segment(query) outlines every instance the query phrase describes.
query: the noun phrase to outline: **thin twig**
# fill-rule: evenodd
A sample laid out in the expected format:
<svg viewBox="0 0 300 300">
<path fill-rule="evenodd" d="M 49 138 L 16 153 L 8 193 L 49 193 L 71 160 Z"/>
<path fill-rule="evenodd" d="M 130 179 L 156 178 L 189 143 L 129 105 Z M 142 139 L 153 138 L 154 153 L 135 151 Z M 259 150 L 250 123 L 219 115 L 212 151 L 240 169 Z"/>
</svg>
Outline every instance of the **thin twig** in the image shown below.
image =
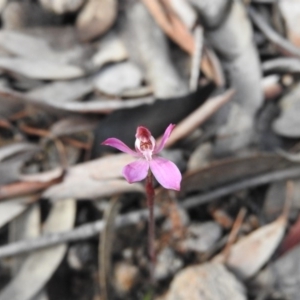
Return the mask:
<svg viewBox="0 0 300 300">
<path fill-rule="evenodd" d="M 48 234 L 36 239 L 21 241 L 0 247 L 0 258 L 17 255 L 26 252 L 32 251 L 62 243 L 87 239 L 97 235 L 103 230 L 104 224 L 104 220 L 94 222 L 83 225 L 66 232 L 52 234 Z M 189 209 L 194 207 L 233 193 L 245 189 L 270 183 L 271 182 L 283 180 L 300 177 L 300 167 L 297 167 L 268 173 L 225 186 L 204 194 L 188 198 L 180 204 L 186 209 Z M 149 213 L 147 209 L 137 211 L 116 217 L 116 228 L 136 224 L 142 221 L 146 221 Z M 162 211 L 156 207 L 154 209 L 154 219 L 163 216 Z"/>
<path fill-rule="evenodd" d="M 300 55 L 300 49 L 284 38 L 277 33 L 264 19 L 253 7 L 249 7 L 248 10 L 250 16 L 255 25 L 261 30 L 268 39 L 272 42 L 280 49 L 288 53 L 288 54 L 293 55 L 299 57 Z"/>
<path fill-rule="evenodd" d="M 225 247 L 223 251 L 223 253 L 224 261 L 226 261 L 230 252 L 230 249 L 236 239 L 246 214 L 246 210 L 243 206 L 243 208 L 241 208 L 235 221 L 233 225 L 230 233 Z"/>
<path fill-rule="evenodd" d="M 191 68 L 190 85 L 190 91 L 193 92 L 197 90 L 199 77 L 200 73 L 200 65 L 202 53 L 203 43 L 203 31 L 202 29 L 199 25 L 195 28 L 194 33 L 194 37 L 195 43 L 194 48 L 195 46 L 194 52 L 192 58 Z"/>
</svg>

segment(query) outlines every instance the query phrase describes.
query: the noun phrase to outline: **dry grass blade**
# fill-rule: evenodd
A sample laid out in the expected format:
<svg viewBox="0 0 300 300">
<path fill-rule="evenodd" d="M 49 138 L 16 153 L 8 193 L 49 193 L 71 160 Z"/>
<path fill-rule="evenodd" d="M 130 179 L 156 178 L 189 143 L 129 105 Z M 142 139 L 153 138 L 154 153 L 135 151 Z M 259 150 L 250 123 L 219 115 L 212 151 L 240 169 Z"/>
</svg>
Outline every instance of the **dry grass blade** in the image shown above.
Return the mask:
<svg viewBox="0 0 300 300">
<path fill-rule="evenodd" d="M 100 235 L 99 244 L 99 277 L 100 285 L 102 293 L 101 294 L 104 300 L 109 300 L 109 283 L 111 268 L 111 257 L 113 246 L 114 232 L 115 220 L 119 211 L 120 207 L 119 197 L 112 198 L 108 208 L 107 209 L 104 216 L 104 220 L 105 224 L 103 230 Z"/>
<path fill-rule="evenodd" d="M 232 98 L 234 94 L 234 90 L 229 90 L 223 94 L 208 100 L 201 106 L 192 113 L 185 119 L 176 126 L 173 131 L 172 134 L 168 140 L 165 147 L 169 147 L 179 140 L 186 136 L 198 127 L 212 115 L 222 106 L 226 103 Z"/>
</svg>

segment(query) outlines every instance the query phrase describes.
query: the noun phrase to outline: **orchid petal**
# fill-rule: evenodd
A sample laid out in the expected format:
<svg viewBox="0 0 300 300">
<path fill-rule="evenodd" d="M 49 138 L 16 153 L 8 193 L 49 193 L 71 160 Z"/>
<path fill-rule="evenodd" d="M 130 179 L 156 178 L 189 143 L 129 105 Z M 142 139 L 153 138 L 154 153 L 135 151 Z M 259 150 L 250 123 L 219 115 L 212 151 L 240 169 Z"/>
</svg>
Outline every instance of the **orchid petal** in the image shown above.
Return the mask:
<svg viewBox="0 0 300 300">
<path fill-rule="evenodd" d="M 109 138 L 100 144 L 110 146 L 115 148 L 121 151 L 131 155 L 136 156 L 134 157 L 141 156 L 135 151 L 134 151 L 131 149 L 125 144 L 120 140 L 116 138 Z"/>
<path fill-rule="evenodd" d="M 159 145 L 155 147 L 154 154 L 159 153 L 164 147 L 167 141 L 168 140 L 171 133 L 175 126 L 174 124 L 170 124 L 165 131 L 161 141 Z"/>
<path fill-rule="evenodd" d="M 124 167 L 122 173 L 126 180 L 130 183 L 136 182 L 145 179 L 148 173 L 149 167 L 149 162 L 143 159 L 139 160 L 138 160 L 129 164 Z"/>
<path fill-rule="evenodd" d="M 182 177 L 180 172 L 177 166 L 172 162 L 168 160 L 161 157 L 154 157 L 150 162 L 150 168 L 153 174 L 157 180 L 163 187 L 167 189 L 180 190 L 180 184 Z"/>
</svg>

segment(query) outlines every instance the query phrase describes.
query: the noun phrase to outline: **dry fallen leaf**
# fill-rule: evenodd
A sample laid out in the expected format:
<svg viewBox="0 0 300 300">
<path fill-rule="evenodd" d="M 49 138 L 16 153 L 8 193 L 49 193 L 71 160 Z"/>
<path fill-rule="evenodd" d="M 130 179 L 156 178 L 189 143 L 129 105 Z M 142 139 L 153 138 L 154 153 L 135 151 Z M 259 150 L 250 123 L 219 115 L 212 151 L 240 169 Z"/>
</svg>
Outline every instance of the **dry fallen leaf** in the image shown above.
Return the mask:
<svg viewBox="0 0 300 300">
<path fill-rule="evenodd" d="M 263 226 L 244 237 L 231 247 L 228 246 L 226 250 L 214 258 L 214 261 L 223 262 L 238 276 L 242 279 L 246 280 L 255 275 L 270 258 L 278 246 L 284 235 L 288 216 L 294 194 L 294 185 L 292 181 L 287 181 L 287 189 L 284 208 L 281 216 L 271 223 L 267 225 Z"/>
<path fill-rule="evenodd" d="M 40 208 L 38 203 L 33 203 L 33 204 L 26 206 L 26 210 L 21 213 L 18 217 L 12 220 L 9 224 L 9 243 L 13 243 L 18 241 L 27 239 L 36 238 L 40 235 L 41 228 L 40 225 L 41 219 L 41 215 Z M 12 258 L 10 263 L 11 269 L 11 273 L 14 277 L 18 273 L 24 261 L 26 254 L 18 256 Z"/>
<path fill-rule="evenodd" d="M 61 119 L 55 123 L 51 126 L 50 131 L 52 135 L 57 137 L 65 135 L 68 135 L 81 132 L 90 131 L 94 130 L 94 129 L 99 122 L 97 118 L 75 116 L 65 118 Z"/>
<path fill-rule="evenodd" d="M 273 221 L 281 215 L 282 211 L 282 207 L 284 206 L 286 190 L 286 180 L 278 181 L 272 183 L 269 187 L 266 194 L 263 207 L 263 212 L 265 219 L 269 222 Z M 300 208 L 300 198 L 295 196 L 291 204 L 292 210 L 296 213 Z M 292 182 L 293 182 L 294 186 L 295 195 L 298 195 L 300 192 L 300 180 L 295 178 Z"/>
<path fill-rule="evenodd" d="M 58 80 L 71 79 L 75 78 L 82 77 L 84 74 L 83 70 L 78 67 L 70 65 L 55 63 L 47 61 L 40 61 L 36 59 L 15 58 L 5 57 L 0 57 L 0 69 L 34 79 L 47 80 Z"/>
<path fill-rule="evenodd" d="M 192 30 L 196 23 L 197 19 L 197 14 L 193 7 L 192 7 L 190 3 L 184 0 L 167 0 L 170 4 L 174 11 L 181 20 L 189 30 Z"/>
<path fill-rule="evenodd" d="M 88 0 L 87 4 L 84 7 L 81 12 L 80 12 L 76 21 L 76 26 L 81 40 L 86 41 L 93 39 L 99 36 L 107 31 L 113 24 L 116 18 L 117 14 L 117 0 Z"/>
<path fill-rule="evenodd" d="M 221 254 L 214 259 L 219 260 L 225 259 L 225 263 L 236 275 L 245 280 L 253 276 L 270 258 L 278 246 L 284 235 L 286 224 L 286 215 L 282 215 L 275 221 L 256 230 L 233 245 L 228 254 L 227 259 Z"/>
<path fill-rule="evenodd" d="M 45 8 L 57 14 L 72 13 L 76 12 L 84 3 L 87 0 L 39 0 L 40 2 L 44 7 Z"/>
<path fill-rule="evenodd" d="M 166 36 L 164 34 L 141 1 L 138 1 L 126 9 L 126 32 L 124 32 L 124 41 L 129 52 L 135 61 L 139 62 L 145 70 L 145 75 L 148 84 L 152 87 L 154 96 L 159 99 L 165 99 L 176 98 L 187 95 L 189 94 L 187 82 L 184 78 L 181 77 L 170 57 L 170 50 Z M 156 2 L 151 0 L 151 3 Z"/>
<path fill-rule="evenodd" d="M 293 249 L 289 251 L 284 255 L 271 264 L 264 270 L 254 279 L 256 283 L 264 288 L 270 289 L 281 292 L 282 299 L 297 300 L 299 299 L 300 285 L 299 287 L 300 272 L 299 274 L 300 266 L 300 246 L 298 246 Z"/>
<path fill-rule="evenodd" d="M 51 107 L 71 112 L 90 113 L 98 114 L 99 113 L 106 113 L 104 114 L 110 113 L 115 110 L 122 109 L 128 109 L 147 104 L 152 104 L 156 100 L 151 96 L 147 97 L 139 98 L 135 99 L 119 100 L 93 100 L 85 102 L 77 102 L 57 103 L 53 102 L 48 104 L 52 106 Z"/>
<path fill-rule="evenodd" d="M 235 276 L 228 271 L 223 265 L 215 263 L 205 263 L 207 264 L 189 267 L 183 270 L 176 275 L 171 284 L 166 300 L 222 300 L 226 299 L 235 300 L 242 300 L 246 299 L 245 290 L 241 282 L 238 281 Z"/>
<path fill-rule="evenodd" d="M 291 42 L 298 47 L 300 47 L 300 29 L 299 31 L 300 25 L 300 1 L 298 0 L 280 0 L 279 2 L 278 0 L 278 5 L 283 16 L 286 24 L 288 37 Z"/>
<path fill-rule="evenodd" d="M 122 92 L 130 89 L 139 87 L 141 84 L 143 79 L 143 75 L 139 68 L 131 62 L 127 61 L 127 62 L 118 63 L 113 65 L 111 65 L 103 70 L 95 77 L 94 81 L 94 85 L 97 90 L 104 93 L 109 95 L 118 96 L 122 95 Z"/>
<path fill-rule="evenodd" d="M 60 167 L 55 169 L 36 174 L 28 174 L 20 175 L 19 178 L 20 181 L 29 182 L 35 182 L 48 183 L 57 179 L 63 175 L 63 169 Z"/>
<path fill-rule="evenodd" d="M 64 256 L 67 248 L 65 244 L 56 246 L 46 249 L 37 251 L 28 255 L 18 273 L 4 289 L 0 292 L 0 300 L 29 300 L 36 295 L 47 282 L 57 268 Z M 54 204 L 44 226 L 43 233 L 48 234 L 56 232 L 60 232 L 70 230 L 73 226 L 75 218 L 76 208 L 75 201 L 72 199 L 68 199 Z"/>
<path fill-rule="evenodd" d="M 50 105 L 54 102 L 61 103 L 70 102 L 81 99 L 84 96 L 89 93 L 93 91 L 93 86 L 91 80 L 83 79 L 79 79 L 71 81 L 55 82 L 47 84 L 32 90 L 26 94 L 28 97 L 39 100 L 40 102 L 49 103 Z"/>
<path fill-rule="evenodd" d="M 55 181 L 47 182 L 35 182 L 37 181 L 31 182 L 30 181 L 24 182 L 18 182 L 5 185 L 0 187 L 0 200 L 2 200 L 10 198 L 15 197 L 32 194 L 41 191 L 55 183 L 57 181 L 53 180 Z"/>
<path fill-rule="evenodd" d="M 300 218 L 298 217 L 297 221 L 292 225 L 282 243 L 280 249 L 280 253 L 281 255 L 284 254 L 289 251 L 300 243 Z"/>
<path fill-rule="evenodd" d="M 274 168 L 281 169 L 282 167 L 291 165 L 290 163 L 284 160 L 277 155 L 261 153 L 253 154 L 244 157 L 228 158 L 219 160 L 212 163 L 208 166 L 200 168 L 197 170 L 193 170 L 187 173 L 183 178 L 181 189 L 182 194 L 194 191 L 202 191 L 209 188 L 213 188 L 214 186 L 218 186 L 238 180 L 273 170 Z M 252 168 L 254 164 L 257 168 Z"/>
<path fill-rule="evenodd" d="M 300 91 L 300 84 L 298 83 L 295 87 L 280 100 L 281 113 L 275 120 L 273 123 L 273 129 L 276 134 L 286 137 L 291 138 L 297 138 L 300 136 L 299 127 L 300 122 L 299 118 L 300 108 L 300 97 L 299 99 Z"/>
<path fill-rule="evenodd" d="M 1 14 L 4 8 L 7 3 L 7 0 L 0 0 L 0 10 Z"/>
<path fill-rule="evenodd" d="M 178 8 L 184 4 L 185 8 L 189 5 L 180 3 L 181 1 L 176 0 L 170 1 L 170 5 L 167 1 L 162 2 L 155 0 L 143 0 L 145 5 L 155 20 L 166 34 L 176 43 L 189 54 L 193 55 L 195 47 L 195 43 L 194 38 L 192 34 L 189 30 L 189 26 L 193 23 L 193 12 L 181 12 L 181 20 L 178 16 L 177 10 L 183 8 Z M 217 85 L 221 84 L 218 72 L 215 68 L 215 66 L 210 57 L 205 53 L 204 54 L 201 61 L 201 68 L 203 72 L 207 77 L 209 79 L 213 80 Z M 186 13 L 190 15 L 188 22 L 187 23 L 186 17 L 182 16 Z M 178 3 L 173 3 L 171 2 L 180 2 Z M 172 5 L 174 7 L 172 10 Z"/>
<path fill-rule="evenodd" d="M 22 214 L 12 221 L 9 225 L 9 242 L 12 243 L 20 240 L 34 238 L 39 237 L 41 229 L 40 226 L 41 215 L 40 208 L 38 204 L 33 204 L 26 209 Z M 17 256 L 10 260 L 11 273 L 14 277 L 18 273 L 27 256 L 23 255 Z M 42 289 L 32 300 L 47 300 L 48 298 L 46 294 L 46 291 Z"/>
<path fill-rule="evenodd" d="M 77 199 L 94 199 L 104 197 L 112 196 L 118 194 L 129 192 L 138 192 L 143 193 L 144 189 L 142 184 L 138 183 L 129 184 L 126 180 L 118 179 L 103 180 L 99 181 L 91 178 L 81 178 L 83 177 L 71 180 L 65 179 L 65 181 L 59 184 L 53 185 L 46 190 L 43 194 L 43 198 L 48 198 L 55 201 L 63 199 L 66 196 L 71 196 Z"/>
<path fill-rule="evenodd" d="M 27 203 L 30 202 L 30 201 L 32 197 L 28 196 L 30 197 L 24 197 L 12 199 L 8 201 L 2 202 L 0 204 L 0 228 L 4 225 L 9 222 L 16 217 L 26 210 L 27 206 L 26 202 Z"/>
<path fill-rule="evenodd" d="M 14 143 L 1 147 L 0 148 L 0 161 L 1 161 L 8 158 L 9 157 L 22 152 L 32 151 L 36 151 L 40 148 L 36 145 L 31 143 L 25 142 L 16 142 L 18 143 Z"/>
<path fill-rule="evenodd" d="M 96 67 L 100 68 L 106 64 L 112 62 L 116 62 L 124 60 L 128 58 L 128 54 L 124 44 L 123 44 L 121 40 L 116 34 L 111 33 L 104 36 L 101 40 L 99 45 L 99 49 L 94 55 L 92 58 L 92 62 L 94 67 Z"/>
<path fill-rule="evenodd" d="M 36 150 L 32 150 L 23 153 L 19 153 L 10 158 L 5 160 L 0 163 L 0 185 L 2 185 L 14 182 L 18 180 L 20 176 L 22 167 L 25 163 L 28 160 L 35 154 Z"/>
<path fill-rule="evenodd" d="M 46 40 L 36 37 L 30 36 L 30 35 L 15 31 L 6 30 L 4 31 L 0 31 L 0 48 L 4 49 L 13 55 L 21 57 L 36 60 L 34 59 L 39 58 L 39 60 L 43 60 L 55 62 L 58 58 L 58 54 L 53 50 L 49 47 L 49 45 Z"/>
<path fill-rule="evenodd" d="M 50 198 L 55 200 L 62 199 L 67 195 L 77 199 L 91 199 L 113 195 L 118 193 L 134 191 L 137 192 L 143 192 L 144 190 L 142 185 L 138 183 L 132 184 L 128 184 L 128 182 L 122 179 L 117 179 L 122 177 L 121 172 L 123 167 L 134 160 L 134 158 L 126 154 L 116 154 L 94 160 L 71 167 L 64 178 L 63 182 L 52 186 L 43 193 L 44 198 Z"/>
</svg>

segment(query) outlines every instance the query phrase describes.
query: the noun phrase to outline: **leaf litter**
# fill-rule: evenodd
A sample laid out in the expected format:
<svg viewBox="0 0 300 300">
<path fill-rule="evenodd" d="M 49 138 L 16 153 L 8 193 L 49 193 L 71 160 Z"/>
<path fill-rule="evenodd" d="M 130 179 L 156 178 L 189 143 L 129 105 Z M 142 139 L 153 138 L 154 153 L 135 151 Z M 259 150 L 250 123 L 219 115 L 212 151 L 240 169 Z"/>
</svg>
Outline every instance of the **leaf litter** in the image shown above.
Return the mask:
<svg viewBox="0 0 300 300">
<path fill-rule="evenodd" d="M 206 1 L 183 0 L 106 1 L 30 0 L 25 2 L 1 1 L 0 60 L 1 77 L 0 90 L 1 107 L 0 112 L 0 227 L 0 257 L 11 256 L 10 260 L 1 258 L 0 277 L 6 279 L 1 284 L 0 299 L 132 299 L 185 299 L 187 294 L 190 299 L 258 299 L 262 295 L 272 300 L 281 293 L 282 298 L 298 299 L 299 287 L 295 284 L 289 285 L 292 277 L 299 278 L 297 271 L 299 235 L 299 142 L 298 109 L 299 37 L 297 16 L 300 10 L 300 1 L 281 0 L 278 5 L 273 1 Z M 156 263 L 157 275 L 155 285 L 149 284 L 146 231 L 145 189 L 141 183 L 128 184 L 122 177 L 122 168 L 134 160 L 127 155 L 117 154 L 99 144 L 113 135 L 134 149 L 134 134 L 137 126 L 147 126 L 157 140 L 170 123 L 177 124 L 162 155 L 176 163 L 184 176 L 180 193 L 162 193 L 161 188 L 155 185 L 156 251 L 159 257 Z M 283 209 L 287 180 L 294 179 L 295 191 L 291 210 Z M 118 199 L 118 209 L 105 216 L 104 212 L 114 199 Z M 248 286 L 249 279 L 255 285 L 253 289 Z"/>
</svg>

